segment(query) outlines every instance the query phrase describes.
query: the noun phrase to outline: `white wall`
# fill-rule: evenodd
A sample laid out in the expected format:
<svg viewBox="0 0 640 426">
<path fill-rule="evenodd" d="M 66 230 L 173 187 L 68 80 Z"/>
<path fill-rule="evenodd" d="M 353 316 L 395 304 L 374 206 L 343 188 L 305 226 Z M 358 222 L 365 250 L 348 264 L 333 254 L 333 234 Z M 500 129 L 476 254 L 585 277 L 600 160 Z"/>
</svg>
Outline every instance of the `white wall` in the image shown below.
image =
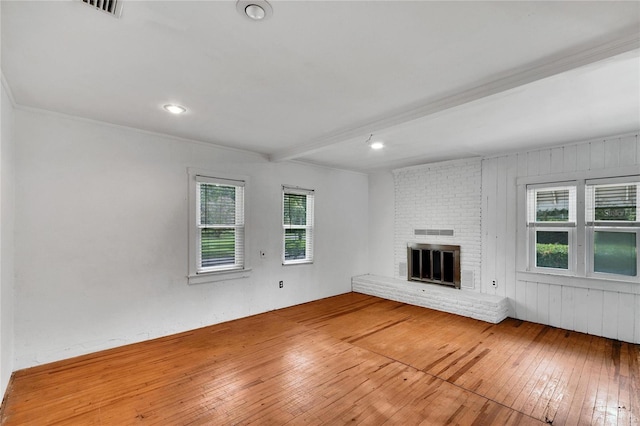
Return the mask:
<svg viewBox="0 0 640 426">
<path fill-rule="evenodd" d="M 394 219 L 395 203 L 393 173 L 386 171 L 369 174 L 369 274 L 391 277 L 395 276 L 394 271 Z"/>
<path fill-rule="evenodd" d="M 368 179 L 366 175 L 293 163 L 270 163 L 261 156 L 63 116 L 17 108 L 15 114 L 16 170 L 16 296 L 15 333 L 16 369 L 200 327 L 350 291 L 350 277 L 368 272 Z M 186 278 L 188 257 L 187 170 L 189 166 L 251 177 L 246 192 L 247 253 L 251 278 L 188 286 Z M 315 217 L 315 262 L 311 265 L 281 266 L 281 184 L 292 184 L 316 190 Z M 284 289 L 278 289 L 278 280 L 284 280 Z M 266 258 L 260 259 L 259 251 L 266 251 Z"/>
<path fill-rule="evenodd" d="M 518 199 L 517 179 L 534 179 L 544 181 L 562 181 L 577 175 L 589 177 L 615 176 L 629 172 L 640 174 L 640 143 L 636 134 L 628 137 L 606 139 L 485 159 L 482 166 L 482 192 L 483 200 L 482 223 L 482 291 L 508 297 L 510 301 L 511 317 L 630 342 L 640 343 L 640 284 L 635 283 L 605 282 L 594 280 L 518 272 L 517 254 L 523 252 L 523 248 L 518 246 L 518 226 L 524 219 L 517 209 Z M 497 279 L 498 285 L 495 289 L 489 285 L 492 279 Z"/>
<path fill-rule="evenodd" d="M 0 85 L 0 181 L 0 395 L 4 395 L 14 366 L 14 151 L 13 132 L 14 110 L 10 95 L 3 79 Z"/>
</svg>

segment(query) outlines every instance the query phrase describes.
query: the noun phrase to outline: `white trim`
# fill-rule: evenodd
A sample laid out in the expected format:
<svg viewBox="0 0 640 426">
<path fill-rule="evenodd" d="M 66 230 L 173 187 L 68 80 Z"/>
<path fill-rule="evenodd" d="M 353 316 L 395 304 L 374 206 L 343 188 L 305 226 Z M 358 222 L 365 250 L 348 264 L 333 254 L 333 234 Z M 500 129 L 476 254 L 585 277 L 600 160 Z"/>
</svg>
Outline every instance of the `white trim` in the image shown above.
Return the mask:
<svg viewBox="0 0 640 426">
<path fill-rule="evenodd" d="M 245 269 L 241 270 L 232 270 L 211 272 L 205 273 L 201 273 L 194 275 L 187 275 L 187 281 L 189 285 L 200 284 L 233 280 L 238 279 L 248 278 L 252 275 L 249 273 L 253 270 L 250 269 Z"/>
<path fill-rule="evenodd" d="M 245 278 L 249 276 L 246 272 L 251 270 L 249 263 L 248 254 L 250 250 L 248 239 L 249 231 L 249 225 L 246 221 L 248 208 L 248 196 L 247 192 L 250 180 L 249 176 L 236 175 L 223 173 L 199 168 L 187 167 L 188 189 L 188 262 L 187 269 L 188 284 L 197 284 L 201 283 L 222 281 L 230 279 Z M 244 195 L 243 200 L 245 213 L 243 226 L 244 230 L 243 259 L 244 265 L 243 269 L 233 269 L 210 271 L 198 271 L 197 265 L 198 259 L 197 245 L 199 240 L 198 233 L 198 223 L 197 219 L 198 213 L 198 200 L 196 192 L 198 178 L 206 177 L 210 178 L 214 176 L 216 181 L 223 180 L 229 182 L 234 182 L 233 185 L 237 185 L 238 182 L 244 182 Z M 224 277 L 219 279 L 215 277 Z"/>
<path fill-rule="evenodd" d="M 549 175 L 543 177 L 545 183 L 525 184 L 526 179 L 518 179 L 517 190 L 517 212 L 518 216 L 517 235 L 517 274 L 529 274 L 526 279 L 518 278 L 520 280 L 562 285 L 571 282 L 575 287 L 594 288 L 612 291 L 612 283 L 619 283 L 624 287 L 628 284 L 640 287 L 640 256 L 637 256 L 637 275 L 633 276 L 599 273 L 593 272 L 593 230 L 598 228 L 605 229 L 616 229 L 616 223 L 607 223 L 594 227 L 588 227 L 586 206 L 587 182 L 607 184 L 611 183 L 620 184 L 637 182 L 640 167 L 634 166 L 630 168 L 622 168 L 599 171 L 597 180 L 587 180 L 584 175 L 593 176 L 592 170 L 560 175 L 565 178 L 558 181 L 550 181 Z M 551 188 L 565 185 L 568 175 L 575 177 L 576 197 L 575 203 L 576 219 L 575 224 L 563 222 L 559 226 L 551 222 L 550 230 L 561 230 L 563 225 L 570 231 L 569 254 L 569 270 L 546 268 L 535 267 L 535 231 L 546 227 L 544 223 L 530 223 L 530 202 L 536 198 L 530 198 L 530 190 L 547 187 Z M 636 232 L 636 247 L 640 247 L 640 234 L 634 221 L 632 227 L 625 223 L 618 232 Z M 630 169 L 637 169 L 635 174 L 627 174 Z M 632 291 L 626 290 L 622 292 L 640 293 L 637 289 Z M 589 285 L 595 283 L 595 287 Z M 552 279 L 547 277 L 557 277 Z"/>
<path fill-rule="evenodd" d="M 245 180 L 223 178 L 210 176 L 211 175 L 196 174 L 195 176 L 196 182 L 200 183 L 211 184 L 216 184 L 232 186 L 245 187 Z"/>
<path fill-rule="evenodd" d="M 297 186 L 282 184 L 281 199 L 282 203 L 281 212 L 281 220 L 282 228 L 281 241 L 282 245 L 281 260 L 283 266 L 303 264 L 312 264 L 314 260 L 315 218 L 315 190 L 302 188 Z M 284 210 L 285 204 L 284 202 L 286 194 L 301 195 L 305 196 L 307 204 L 305 225 L 288 225 L 284 223 Z M 302 259 L 285 259 L 286 245 L 286 238 L 287 230 L 294 229 L 305 229 L 305 257 Z"/>
<path fill-rule="evenodd" d="M 636 282 L 626 282 L 615 279 L 607 279 L 600 277 L 583 277 L 552 274 L 547 274 L 538 272 L 522 271 L 516 271 L 516 280 L 522 282 L 532 282 L 545 284 L 549 284 L 599 290 L 640 295 L 640 284 Z"/>
<path fill-rule="evenodd" d="M 283 183 L 282 188 L 283 192 L 300 195 L 315 195 L 315 190 L 311 189 L 306 189 L 301 187 L 290 185 L 284 185 Z"/>
</svg>

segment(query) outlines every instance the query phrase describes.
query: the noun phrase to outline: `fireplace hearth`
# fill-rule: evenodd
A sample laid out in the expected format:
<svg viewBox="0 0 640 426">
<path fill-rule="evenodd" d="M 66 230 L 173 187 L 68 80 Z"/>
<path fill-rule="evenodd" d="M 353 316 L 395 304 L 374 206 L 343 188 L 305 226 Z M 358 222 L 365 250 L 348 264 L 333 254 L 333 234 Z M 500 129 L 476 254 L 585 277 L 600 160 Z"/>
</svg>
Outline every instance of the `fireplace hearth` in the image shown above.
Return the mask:
<svg viewBox="0 0 640 426">
<path fill-rule="evenodd" d="M 416 244 L 407 245 L 407 260 L 408 272 L 407 276 L 409 281 L 415 281 L 433 283 L 460 289 L 460 246 L 452 245 L 428 244 Z"/>
</svg>

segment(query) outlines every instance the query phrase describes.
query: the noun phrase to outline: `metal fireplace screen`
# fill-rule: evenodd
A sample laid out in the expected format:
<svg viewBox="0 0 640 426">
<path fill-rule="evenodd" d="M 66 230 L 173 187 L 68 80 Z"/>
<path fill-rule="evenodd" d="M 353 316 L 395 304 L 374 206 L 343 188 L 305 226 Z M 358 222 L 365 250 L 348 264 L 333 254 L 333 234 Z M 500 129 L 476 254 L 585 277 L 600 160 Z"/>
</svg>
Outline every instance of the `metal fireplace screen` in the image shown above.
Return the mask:
<svg viewBox="0 0 640 426">
<path fill-rule="evenodd" d="M 409 244 L 407 248 L 407 255 L 408 277 L 409 281 L 416 281 L 434 283 L 453 287 L 460 288 L 460 246 L 448 245 L 426 244 Z"/>
</svg>

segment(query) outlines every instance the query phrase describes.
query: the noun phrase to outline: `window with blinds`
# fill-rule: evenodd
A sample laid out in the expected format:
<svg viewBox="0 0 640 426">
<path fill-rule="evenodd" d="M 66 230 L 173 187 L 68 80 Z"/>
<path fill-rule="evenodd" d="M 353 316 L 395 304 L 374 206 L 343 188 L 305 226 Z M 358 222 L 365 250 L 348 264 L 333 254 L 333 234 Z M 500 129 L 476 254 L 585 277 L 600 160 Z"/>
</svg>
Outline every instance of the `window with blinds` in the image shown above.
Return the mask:
<svg viewBox="0 0 640 426">
<path fill-rule="evenodd" d="M 197 175 L 196 180 L 197 247 L 196 252 L 197 264 L 196 268 L 198 273 L 240 269 L 244 269 L 244 181 L 238 181 L 202 176 Z"/>
<path fill-rule="evenodd" d="M 621 181 L 606 183 L 596 181 L 587 181 L 585 189 L 587 235 L 590 261 L 590 272 L 594 274 L 611 274 L 635 277 L 638 272 L 638 250 L 640 230 L 639 211 L 640 207 L 638 203 L 640 188 L 640 182 Z"/>
<path fill-rule="evenodd" d="M 309 263 L 313 262 L 313 237 L 314 215 L 314 191 L 295 187 L 283 186 L 283 223 L 283 253 L 282 260 L 283 264 L 290 264 Z"/>
<path fill-rule="evenodd" d="M 528 187 L 528 217 L 530 264 L 536 268 L 552 268 L 568 271 L 572 269 L 571 257 L 574 251 L 575 230 L 576 222 L 576 187 L 572 185 L 552 187 Z"/>
<path fill-rule="evenodd" d="M 640 243 L 640 176 L 596 179 L 583 179 L 571 182 L 534 185 L 527 186 L 528 269 L 532 271 L 635 282 L 639 281 L 640 258 L 637 251 Z"/>
</svg>

